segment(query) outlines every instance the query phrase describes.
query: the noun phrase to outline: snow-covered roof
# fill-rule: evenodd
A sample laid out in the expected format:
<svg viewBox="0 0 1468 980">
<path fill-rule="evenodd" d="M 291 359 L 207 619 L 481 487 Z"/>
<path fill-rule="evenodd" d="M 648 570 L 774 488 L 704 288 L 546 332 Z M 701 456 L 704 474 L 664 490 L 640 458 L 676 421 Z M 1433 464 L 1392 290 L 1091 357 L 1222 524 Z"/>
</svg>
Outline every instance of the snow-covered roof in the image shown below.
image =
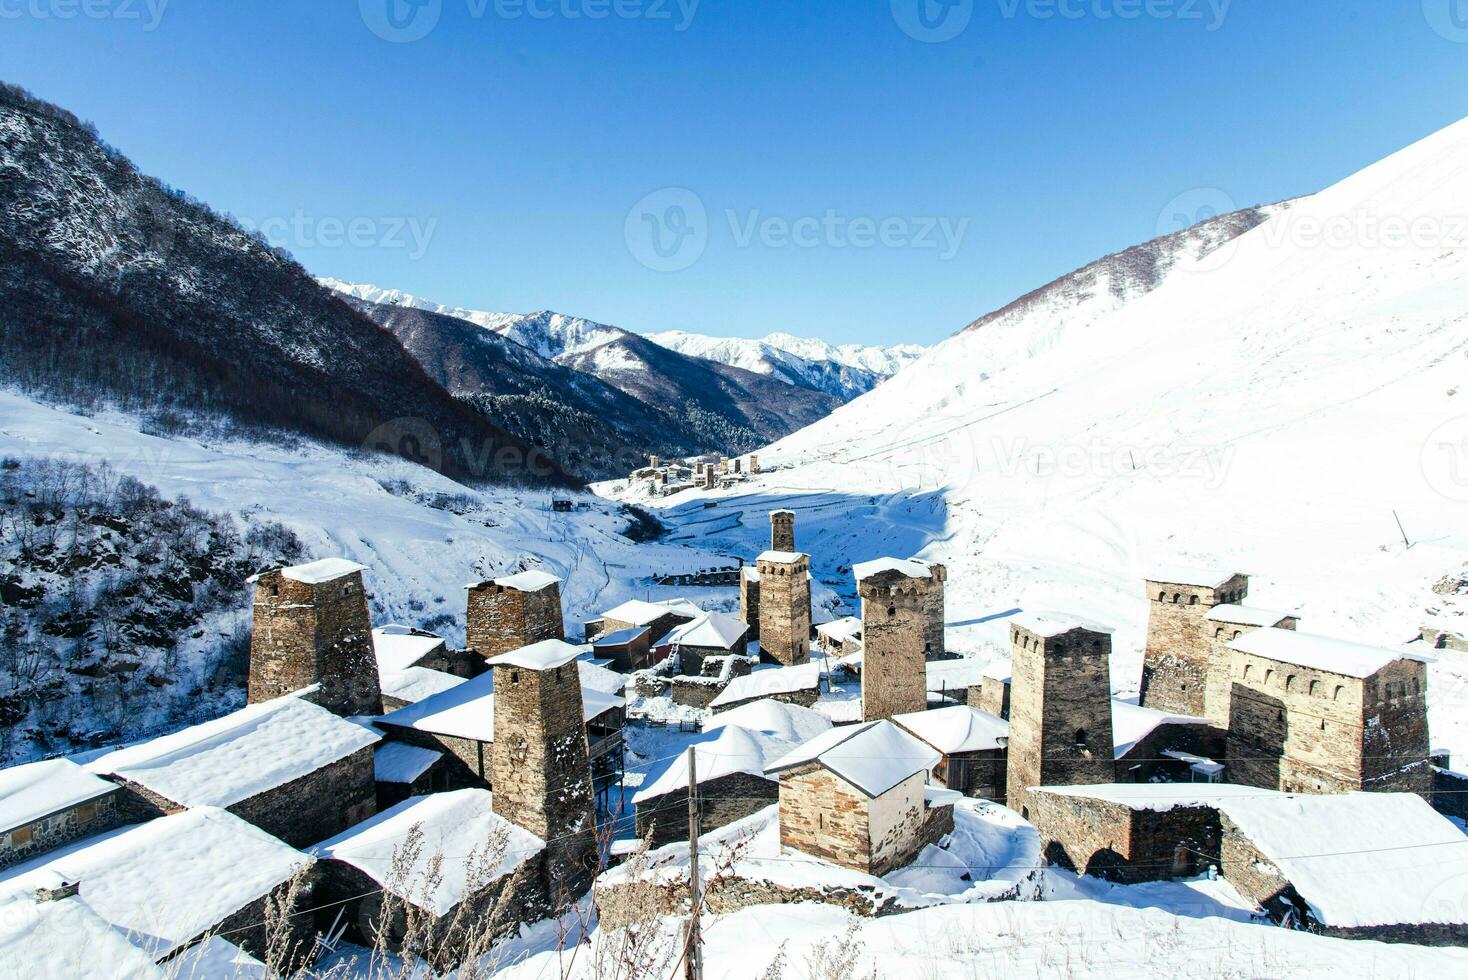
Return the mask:
<svg viewBox="0 0 1468 980">
<path fill-rule="evenodd" d="M 593 647 L 618 646 L 628 644 L 649 631 L 647 626 L 634 626 L 609 633 L 602 636 L 593 641 Z"/>
<path fill-rule="evenodd" d="M 696 618 L 704 613 L 704 609 L 689 599 L 679 597 L 654 601 L 653 605 L 662 607 L 681 616 Z"/>
<path fill-rule="evenodd" d="M 603 693 L 617 695 L 623 691 L 628 681 L 628 675 L 619 673 L 600 664 L 583 659 L 577 663 L 583 688 L 589 688 Z"/>
<path fill-rule="evenodd" d="M 658 645 L 682 645 L 722 649 L 732 649 L 749 630 L 749 626 L 741 620 L 721 612 L 709 612 L 690 622 L 679 625 L 660 641 Z"/>
<path fill-rule="evenodd" d="M 897 715 L 891 720 L 945 755 L 1000 749 L 999 740 L 1008 738 L 1009 723 L 987 712 L 965 705 L 957 705 L 930 711 L 922 711 Z"/>
<path fill-rule="evenodd" d="M 761 581 L 761 576 L 757 566 L 744 566 L 741 570 L 743 576 L 745 580 L 755 582 Z"/>
<path fill-rule="evenodd" d="M 1331 927 L 1348 928 L 1415 923 L 1468 923 L 1468 836 L 1420 797 L 1410 793 L 1353 793 L 1342 795 L 1261 795 L 1257 792 L 1221 799 L 1219 807 L 1296 889 L 1319 921 Z"/>
<path fill-rule="evenodd" d="M 1277 625 L 1286 618 L 1299 618 L 1296 612 L 1283 612 L 1236 604 L 1221 604 L 1211 608 L 1205 616 L 1207 620 L 1237 625 L 1260 627 L 1271 627 Z"/>
<path fill-rule="evenodd" d="M 1256 630 L 1232 642 L 1229 648 L 1245 654 L 1356 678 L 1367 678 L 1397 660 L 1415 660 L 1428 663 L 1430 658 L 1401 650 L 1374 646 L 1313 634 L 1272 628 Z"/>
<path fill-rule="evenodd" d="M 580 658 L 581 649 L 562 640 L 550 639 L 526 646 L 486 660 L 492 666 L 513 666 L 528 670 L 543 671 L 563 666 Z"/>
<path fill-rule="evenodd" d="M 1 873 L 5 887 L 31 888 L 54 882 L 56 875 L 81 884 L 78 900 L 156 959 L 204 933 L 289 879 L 298 868 L 312 863 L 306 855 L 222 809 L 203 806 L 92 837 Z"/>
<path fill-rule="evenodd" d="M 492 794 L 487 790 L 472 788 L 410 798 L 309 849 L 320 860 L 337 860 L 358 868 L 375 881 L 439 917 L 451 911 L 465 898 L 468 884 L 486 884 L 512 872 L 545 848 L 545 841 L 493 812 Z M 394 856 L 414 827 L 421 827 L 422 845 L 417 860 L 400 875 L 394 875 Z M 475 859 L 494 859 L 482 881 L 468 882 Z M 440 876 L 426 892 L 431 861 L 441 858 Z"/>
<path fill-rule="evenodd" d="M 403 670 L 383 672 L 380 678 L 381 691 L 383 695 L 407 702 L 415 702 L 450 689 L 463 683 L 464 679 L 448 673 L 423 667 L 414 666 Z"/>
<path fill-rule="evenodd" d="M 1147 581 L 1163 584 L 1189 585 L 1207 588 L 1218 588 L 1240 573 L 1219 568 L 1212 568 L 1173 564 L 1164 564 L 1153 568 L 1147 577 Z"/>
<path fill-rule="evenodd" d="M 739 727 L 725 727 L 690 746 L 696 753 L 697 776 L 700 784 L 728 775 L 742 773 L 768 778 L 764 769 L 769 762 L 786 754 L 794 747 L 791 743 Z M 689 784 L 688 755 L 685 750 L 667 762 L 659 773 L 643 784 L 631 801 L 636 804 L 676 791 L 686 791 Z"/>
<path fill-rule="evenodd" d="M 853 568 L 855 580 L 860 582 L 867 578 L 889 571 L 896 571 L 909 578 L 931 578 L 931 570 L 927 564 L 914 559 L 900 559 L 888 557 L 856 564 Z"/>
<path fill-rule="evenodd" d="M 784 564 L 792 564 L 808 557 L 805 553 L 772 550 L 768 550 L 757 556 L 757 561 Z"/>
<path fill-rule="evenodd" d="M 58 812 L 118 790 L 118 785 L 105 780 L 67 759 L 54 759 L 0 769 L 0 833 L 26 825 Z"/>
<path fill-rule="evenodd" d="M 603 619 L 628 623 L 634 626 L 649 626 L 660 618 L 672 613 L 687 617 L 699 615 L 703 612 L 684 600 L 675 600 L 669 603 L 657 603 L 634 599 L 626 602 L 603 614 Z M 690 613 L 689 606 L 694 610 Z"/>
<path fill-rule="evenodd" d="M 732 726 L 774 737 L 797 745 L 832 728 L 832 721 L 812 709 L 771 699 L 763 699 L 746 704 L 718 714 L 703 723 L 703 732 L 709 732 Z"/>
<path fill-rule="evenodd" d="M 379 672 L 385 672 L 403 670 L 416 665 L 425 657 L 444 646 L 444 639 L 430 632 L 398 624 L 390 624 L 372 629 L 372 639 Z"/>
<path fill-rule="evenodd" d="M 561 584 L 560 578 L 547 572 L 536 570 L 528 570 L 509 576 L 493 579 L 494 584 L 505 588 L 509 588 L 524 592 L 537 592 L 555 585 Z"/>
<path fill-rule="evenodd" d="M 817 634 L 837 643 L 844 643 L 862 638 L 862 620 L 853 615 L 815 626 Z"/>
<path fill-rule="evenodd" d="M 710 704 L 711 708 L 778 694 L 794 692 L 818 687 L 820 679 L 820 664 L 808 663 L 796 666 L 756 669 L 751 674 L 733 679 L 729 684 Z"/>
<path fill-rule="evenodd" d="M 494 676 L 492 670 L 447 691 L 391 712 L 380 719 L 381 724 L 484 742 L 493 742 L 494 708 L 493 702 Z M 622 698 L 587 686 L 582 680 L 583 719 L 588 721 L 609 710 L 626 704 Z"/>
<path fill-rule="evenodd" d="M 926 690 L 931 691 L 958 690 L 982 685 L 986 674 L 987 662 L 976 658 L 960 658 L 952 660 L 927 662 L 925 666 L 926 680 Z"/>
<path fill-rule="evenodd" d="M 443 753 L 434 750 L 399 742 L 384 742 L 378 746 L 374 753 L 375 781 L 385 783 L 408 784 L 417 779 L 441 758 Z"/>
<path fill-rule="evenodd" d="M 284 568 L 279 571 L 285 578 L 308 584 L 320 584 L 344 577 L 368 569 L 365 565 L 338 557 L 323 559 L 304 564 Z"/>
<path fill-rule="evenodd" d="M 1164 712 L 1141 706 L 1132 702 L 1112 699 L 1112 720 L 1114 755 L 1119 759 L 1154 730 L 1164 724 L 1193 725 L 1205 726 L 1211 724 L 1206 718 Z"/>
<path fill-rule="evenodd" d="M 1217 807 L 1234 798 L 1279 795 L 1274 791 L 1239 784 L 1183 783 L 1156 783 L 1144 782 L 1035 787 L 1033 791 L 1063 796 L 1093 799 L 1120 805 L 1132 810 L 1165 811 L 1180 807 Z"/>
<path fill-rule="evenodd" d="M 116 775 L 144 787 L 179 805 L 227 807 L 320 769 L 380 740 L 372 731 L 299 698 L 289 696 L 251 705 L 223 717 L 101 756 L 85 766 L 91 773 Z"/>
<path fill-rule="evenodd" d="M 879 796 L 918 772 L 928 771 L 941 760 L 940 753 L 885 719 L 859 725 L 834 728 L 804 743 L 766 768 L 767 773 L 775 773 L 812 763 L 820 764 L 871 797 Z"/>
<path fill-rule="evenodd" d="M 1022 612 L 1011 618 L 1011 623 L 1044 638 L 1051 638 L 1079 629 L 1108 634 L 1115 633 L 1112 627 L 1072 614 L 1047 611 Z"/>
<path fill-rule="evenodd" d="M 17 979 L 66 978 L 70 980 L 162 980 L 167 974 L 153 962 L 155 958 L 129 941 L 126 936 L 77 898 L 37 903 L 32 887 L 0 883 L 0 975 Z"/>
</svg>

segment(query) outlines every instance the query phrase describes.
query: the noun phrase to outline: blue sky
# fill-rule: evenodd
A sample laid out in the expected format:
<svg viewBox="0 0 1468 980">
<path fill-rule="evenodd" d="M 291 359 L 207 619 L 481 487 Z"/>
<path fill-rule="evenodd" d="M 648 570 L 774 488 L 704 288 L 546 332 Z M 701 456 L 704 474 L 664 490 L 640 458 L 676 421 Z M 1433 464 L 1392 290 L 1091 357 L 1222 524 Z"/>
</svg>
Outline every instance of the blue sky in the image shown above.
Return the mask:
<svg viewBox="0 0 1468 980">
<path fill-rule="evenodd" d="M 264 230 L 316 273 L 400 288 L 441 301 L 492 310 L 554 309 L 640 330 L 682 329 L 739 337 L 783 330 L 847 343 L 934 342 L 1013 298 L 1103 254 L 1175 229 L 1177 206 L 1249 205 L 1314 191 L 1468 114 L 1468 0 L 483 0 L 0 0 L 1 75 L 91 120 L 143 169 Z"/>
</svg>

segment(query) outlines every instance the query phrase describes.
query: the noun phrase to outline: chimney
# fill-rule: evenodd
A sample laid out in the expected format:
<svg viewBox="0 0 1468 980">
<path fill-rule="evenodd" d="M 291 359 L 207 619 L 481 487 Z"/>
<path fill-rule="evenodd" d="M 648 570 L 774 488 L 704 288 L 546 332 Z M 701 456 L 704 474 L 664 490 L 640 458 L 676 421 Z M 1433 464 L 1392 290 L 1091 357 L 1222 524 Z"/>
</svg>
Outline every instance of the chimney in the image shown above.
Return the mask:
<svg viewBox="0 0 1468 980">
<path fill-rule="evenodd" d="M 58 874 L 52 874 L 46 883 L 37 887 L 35 891 L 35 899 L 37 904 L 43 904 L 62 900 L 79 895 L 80 887 L 80 880 L 69 880 Z"/>
</svg>

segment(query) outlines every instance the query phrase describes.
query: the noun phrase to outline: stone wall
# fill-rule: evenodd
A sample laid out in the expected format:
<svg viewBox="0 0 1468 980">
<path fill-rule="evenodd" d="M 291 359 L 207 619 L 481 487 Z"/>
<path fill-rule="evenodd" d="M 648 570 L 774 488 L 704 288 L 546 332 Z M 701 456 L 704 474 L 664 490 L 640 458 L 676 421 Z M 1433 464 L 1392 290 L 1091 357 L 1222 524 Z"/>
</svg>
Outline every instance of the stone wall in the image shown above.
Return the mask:
<svg viewBox="0 0 1468 980">
<path fill-rule="evenodd" d="M 1180 806 L 1161 811 L 1135 810 L 1117 803 L 1081 796 L 1039 792 L 1029 794 L 1030 819 L 1037 829 L 1045 861 L 1077 872 L 1129 884 L 1200 874 L 1211 862 L 1207 857 L 1218 853 L 1220 829 L 1218 811 L 1208 806 Z"/>
<path fill-rule="evenodd" d="M 946 615 L 945 598 L 947 571 L 946 566 L 939 564 L 929 564 L 929 569 L 932 577 L 928 583 L 925 614 L 925 634 L 926 654 L 929 659 L 943 659 L 947 657 L 946 644 Z"/>
<path fill-rule="evenodd" d="M 1008 721 L 1011 710 L 1011 685 L 1009 681 L 996 678 L 985 677 L 980 688 L 970 688 L 967 703 L 971 706 L 987 712 Z"/>
<path fill-rule="evenodd" d="M 809 708 L 814 706 L 819 698 L 819 687 L 812 687 L 799 690 L 766 695 L 762 694 L 745 699 L 722 704 L 714 709 L 715 714 L 726 712 L 750 703 L 762 700 L 771 700 Z"/>
<path fill-rule="evenodd" d="M 943 786 L 971 797 L 985 799 L 1002 804 L 1006 801 L 1007 758 L 1005 750 L 998 749 L 957 754 L 945 756 L 933 772 L 935 780 Z"/>
<path fill-rule="evenodd" d="M 540 671 L 504 664 L 494 666 L 495 739 L 490 750 L 494 811 L 547 841 L 548 891 L 557 904 L 582 892 L 589 883 L 596 864 L 596 816 L 579 672 L 575 663 Z"/>
<path fill-rule="evenodd" d="M 645 630 L 627 642 L 611 646 L 596 647 L 594 651 L 597 658 L 608 658 L 612 660 L 614 669 L 624 672 L 631 672 L 649 667 L 651 644 L 654 638 L 650 630 Z"/>
<path fill-rule="evenodd" d="M 770 514 L 771 526 L 771 550 L 783 552 L 795 552 L 796 548 L 794 522 L 796 517 L 792 511 L 775 511 Z"/>
<path fill-rule="evenodd" d="M 1111 636 L 1079 628 L 1054 637 L 1042 637 L 1018 626 L 1010 627 L 1013 648 L 1007 784 L 1007 805 L 1025 814 L 1028 787 L 1048 785 L 1069 785 L 1112 782 L 1115 778 L 1112 733 L 1110 667 Z"/>
<path fill-rule="evenodd" d="M 1147 638 L 1141 689 L 1142 706 L 1168 712 L 1206 717 L 1210 670 L 1227 670 L 1226 663 L 1215 663 L 1215 651 L 1206 614 L 1216 606 L 1225 603 L 1242 603 L 1248 592 L 1248 576 L 1235 575 L 1217 588 L 1150 580 L 1146 583 L 1150 604 Z"/>
<path fill-rule="evenodd" d="M 739 618 L 749 625 L 749 632 L 745 635 L 749 639 L 758 639 L 760 622 L 760 582 L 757 569 L 741 568 L 740 586 Z"/>
<path fill-rule="evenodd" d="M 559 584 L 552 584 L 533 593 L 498 585 L 489 580 L 469 588 L 467 594 L 466 637 L 467 646 L 484 658 L 494 657 L 544 640 L 565 638 Z"/>
<path fill-rule="evenodd" d="M 704 834 L 749 816 L 777 802 L 779 797 L 779 786 L 777 781 L 746 773 L 735 773 L 699 783 L 700 835 Z M 651 833 L 651 847 L 660 847 L 672 842 L 688 840 L 687 793 L 684 789 L 642 801 L 636 805 L 636 834 L 645 841 Z"/>
<path fill-rule="evenodd" d="M 267 948 L 273 938 L 285 952 L 281 959 L 285 976 L 306 965 L 306 958 L 310 955 L 315 934 L 312 913 L 302 912 L 291 916 L 282 924 L 280 933 L 272 937 L 267 926 L 267 901 L 282 898 L 290 884 L 285 882 L 266 895 L 249 903 L 198 935 L 189 939 L 180 949 L 190 946 L 212 935 L 220 936 L 262 961 L 267 956 Z M 314 907 L 319 877 L 314 864 L 306 874 L 306 888 L 299 898 L 299 907 Z M 191 977 L 193 971 L 186 966 L 178 976 Z M 174 975 L 165 965 L 164 975 Z"/>
<path fill-rule="evenodd" d="M 1187 780 L 1188 764 L 1163 756 L 1165 751 L 1175 751 L 1219 761 L 1225 759 L 1226 732 L 1203 724 L 1160 724 L 1132 746 L 1126 753 L 1116 760 L 1116 778 L 1118 782 L 1134 783 L 1151 781 L 1155 778 L 1173 781 L 1171 777 L 1181 775 L 1182 782 Z"/>
<path fill-rule="evenodd" d="M 0 870 L 24 862 L 78 839 L 112 830 L 124 823 L 124 808 L 119 805 L 120 790 L 114 790 L 98 797 L 66 808 L 29 823 L 13 827 L 0 835 Z"/>
<path fill-rule="evenodd" d="M 844 867 L 865 872 L 871 865 L 871 846 L 869 827 L 868 798 L 825 768 L 817 765 L 782 774 L 779 791 L 779 817 L 781 845 L 818 857 Z"/>
<path fill-rule="evenodd" d="M 811 619 L 809 560 L 802 554 L 796 561 L 790 563 L 761 560 L 758 564 L 760 579 L 760 639 L 762 652 L 765 657 L 788 667 L 809 662 Z"/>
<path fill-rule="evenodd" d="M 1208 663 L 1203 717 L 1207 718 L 1220 729 L 1226 729 L 1229 723 L 1233 680 L 1231 643 L 1262 627 L 1209 620 L 1203 626 L 1204 641 L 1208 646 Z M 1299 621 L 1293 617 L 1286 617 L 1277 624 L 1278 628 L 1295 630 Z"/>
<path fill-rule="evenodd" d="M 321 690 L 312 700 L 341 716 L 378 715 L 383 709 L 369 614 L 361 573 L 357 571 L 330 581 L 314 584 L 296 581 L 275 570 L 258 576 L 253 609 L 248 695 L 249 704 L 267 701 L 318 683 Z"/>
<path fill-rule="evenodd" d="M 862 602 L 863 656 L 861 694 L 864 721 L 890 719 L 896 715 L 927 710 L 926 663 L 930 640 L 931 587 L 934 580 L 908 577 L 895 570 L 889 570 L 858 581 L 858 589 Z"/>
<path fill-rule="evenodd" d="M 1433 806 L 1442 814 L 1462 820 L 1468 820 L 1468 776 L 1448 769 L 1433 768 Z"/>
</svg>

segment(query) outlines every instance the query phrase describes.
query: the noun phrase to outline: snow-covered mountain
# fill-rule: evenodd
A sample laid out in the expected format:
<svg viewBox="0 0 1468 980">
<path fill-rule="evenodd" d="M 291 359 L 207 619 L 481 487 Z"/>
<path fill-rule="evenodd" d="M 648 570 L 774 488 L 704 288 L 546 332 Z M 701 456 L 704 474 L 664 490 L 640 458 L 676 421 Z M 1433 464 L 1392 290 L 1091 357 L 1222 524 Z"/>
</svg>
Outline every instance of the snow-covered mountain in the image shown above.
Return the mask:
<svg viewBox="0 0 1468 980">
<path fill-rule="evenodd" d="M 648 338 L 673 350 L 777 378 L 793 385 L 810 387 L 849 399 L 862 395 L 920 356 L 925 349 L 916 345 L 885 347 L 852 344 L 836 346 L 819 339 L 801 338 L 785 333 L 773 333 L 759 340 L 714 337 L 679 331 L 649 333 Z"/>
<path fill-rule="evenodd" d="M 1468 220 L 1468 127 L 1466 120 L 1292 206 L 1244 212 L 1108 257 L 980 319 L 871 392 L 761 452 L 761 462 L 781 467 L 737 492 L 714 493 L 728 530 L 702 538 L 717 547 L 748 550 L 764 540 L 762 511 L 778 506 L 796 509 L 799 547 L 812 553 L 818 577 L 849 583 L 849 563 L 895 552 L 948 561 L 951 645 L 1000 656 L 1007 650 L 1003 614 L 1018 608 L 1065 608 L 1117 627 L 1112 679 L 1119 693 L 1137 690 L 1147 608 L 1142 579 L 1159 562 L 1217 565 L 1254 574 L 1251 603 L 1302 611 L 1302 628 L 1390 646 L 1410 640 L 1426 622 L 1462 631 L 1468 614 L 1468 521 Z M 1432 669 L 1432 742 L 1468 751 L 1468 672 L 1447 661 Z M 690 519 L 708 493 L 669 498 L 671 520 Z"/>
</svg>

